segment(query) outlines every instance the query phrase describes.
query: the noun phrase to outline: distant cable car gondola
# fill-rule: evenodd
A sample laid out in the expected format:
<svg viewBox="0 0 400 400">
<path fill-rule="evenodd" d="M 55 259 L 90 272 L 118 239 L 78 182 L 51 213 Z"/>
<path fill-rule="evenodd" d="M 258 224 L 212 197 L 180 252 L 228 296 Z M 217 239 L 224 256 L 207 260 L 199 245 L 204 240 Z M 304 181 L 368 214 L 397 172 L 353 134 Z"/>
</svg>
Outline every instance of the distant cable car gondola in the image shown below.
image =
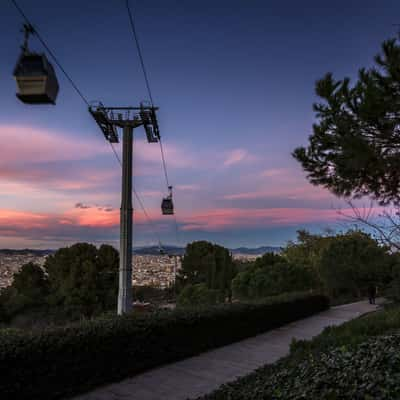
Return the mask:
<svg viewBox="0 0 400 400">
<path fill-rule="evenodd" d="M 24 43 L 22 47 L 22 52 L 18 60 L 14 70 L 14 76 L 16 80 L 18 89 L 16 96 L 23 102 L 29 104 L 54 104 L 59 90 L 58 82 L 52 65 L 47 59 L 44 53 L 40 54 L 28 51 L 28 41 L 29 35 L 35 33 L 32 25 L 24 24 L 24 30 L 25 36 Z"/>
<path fill-rule="evenodd" d="M 172 198 L 172 186 L 169 186 L 168 188 L 169 192 L 168 196 L 164 198 L 163 198 L 161 206 L 163 216 L 164 215 L 173 215 L 174 213 L 174 208 Z"/>
</svg>

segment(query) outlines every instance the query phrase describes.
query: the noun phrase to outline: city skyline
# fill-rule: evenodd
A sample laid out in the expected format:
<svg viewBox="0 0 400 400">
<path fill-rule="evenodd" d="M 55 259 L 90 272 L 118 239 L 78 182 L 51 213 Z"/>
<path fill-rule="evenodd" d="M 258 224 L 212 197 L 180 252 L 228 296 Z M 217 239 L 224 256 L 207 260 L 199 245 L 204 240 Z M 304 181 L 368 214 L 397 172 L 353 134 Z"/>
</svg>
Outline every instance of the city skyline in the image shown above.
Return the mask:
<svg viewBox="0 0 400 400">
<path fill-rule="evenodd" d="M 382 41 L 396 35 L 395 18 L 400 8 L 397 2 L 386 0 L 384 8 L 373 1 L 336 2 L 329 6 L 310 0 L 297 5 L 290 1 L 272 2 L 255 1 L 251 7 L 240 1 L 189 3 L 157 0 L 151 3 L 135 2 L 135 17 L 156 104 L 160 107 L 159 120 L 171 183 L 174 187 L 179 237 L 176 242 L 173 218 L 161 216 L 160 203 L 166 192 L 158 144 L 147 144 L 142 127 L 135 132 L 134 185 L 155 225 L 149 225 L 139 208 L 135 214 L 135 247 L 157 243 L 158 236 L 163 243 L 182 245 L 193 240 L 205 239 L 230 247 L 280 246 L 295 238 L 296 230 L 304 228 L 313 231 L 342 227 L 337 210 L 347 206 L 327 191 L 310 185 L 299 165 L 290 155 L 295 147 L 305 144 L 313 123 L 314 82 L 330 70 L 336 77 L 355 76 L 360 67 L 371 65 Z M 0 133 L 2 140 L 0 155 L 0 248 L 55 248 L 81 241 L 117 244 L 119 235 L 120 169 L 109 147 L 81 101 L 58 68 L 60 91 L 56 106 L 26 106 L 16 99 L 12 70 L 19 54 L 22 35 L 19 31 L 22 20 L 9 2 L 2 5 L 0 19 L 4 32 L 1 40 L 4 55 L 0 61 L 1 108 Z M 36 2 L 21 1 L 21 5 L 79 87 L 90 100 L 101 100 L 107 105 L 136 105 L 146 98 L 146 90 L 124 7 L 104 1 L 82 3 L 74 0 L 62 5 L 41 0 Z M 33 38 L 31 48 L 42 51 L 40 43 Z"/>
</svg>

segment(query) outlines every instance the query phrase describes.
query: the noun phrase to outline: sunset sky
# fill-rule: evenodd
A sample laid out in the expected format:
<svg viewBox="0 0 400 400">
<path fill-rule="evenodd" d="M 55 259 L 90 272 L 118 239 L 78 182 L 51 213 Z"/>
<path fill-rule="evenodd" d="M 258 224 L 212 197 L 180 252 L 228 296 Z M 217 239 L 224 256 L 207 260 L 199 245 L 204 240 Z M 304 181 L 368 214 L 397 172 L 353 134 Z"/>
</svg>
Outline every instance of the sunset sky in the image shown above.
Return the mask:
<svg viewBox="0 0 400 400">
<path fill-rule="evenodd" d="M 382 41 L 395 35 L 400 18 L 399 0 L 275 1 L 260 0 L 132 1 L 139 36 L 156 104 L 160 107 L 159 122 L 164 143 L 170 180 L 174 187 L 179 236 L 176 242 L 173 218 L 161 216 L 160 202 L 165 190 L 159 145 L 146 143 L 143 129 L 136 129 L 134 152 L 134 183 L 154 224 L 150 227 L 140 211 L 135 211 L 134 245 L 149 245 L 156 242 L 155 229 L 163 243 L 185 245 L 189 240 L 206 239 L 231 247 L 241 246 L 282 245 L 294 238 L 296 230 L 303 228 L 318 231 L 327 227 L 342 229 L 337 210 L 345 204 L 324 190 L 311 186 L 290 153 L 297 146 L 306 144 L 313 122 L 314 82 L 330 70 L 337 77 L 354 77 L 359 67 L 371 65 Z M 118 244 L 121 172 L 110 147 L 89 114 L 85 105 L 57 68 L 60 90 L 56 106 L 28 106 L 17 101 L 12 71 L 19 53 L 21 18 L 10 2 L 3 0 L 0 6 L 0 49 L 0 247 L 55 248 L 78 241 Z M 148 97 L 123 0 L 52 1 L 48 0 L 19 0 L 20 4 L 85 96 L 111 106 L 136 105 Z M 41 51 L 41 44 L 33 38 L 30 48 Z"/>
</svg>

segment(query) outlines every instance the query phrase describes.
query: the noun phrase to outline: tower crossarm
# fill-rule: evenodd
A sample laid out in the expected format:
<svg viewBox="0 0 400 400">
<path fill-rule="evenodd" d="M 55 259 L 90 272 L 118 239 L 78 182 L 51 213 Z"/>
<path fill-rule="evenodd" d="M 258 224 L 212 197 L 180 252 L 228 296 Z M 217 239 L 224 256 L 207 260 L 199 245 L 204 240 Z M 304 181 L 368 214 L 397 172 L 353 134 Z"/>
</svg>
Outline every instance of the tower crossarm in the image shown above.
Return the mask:
<svg viewBox="0 0 400 400">
<path fill-rule="evenodd" d="M 106 139 L 107 140 L 112 143 L 119 143 L 117 128 L 123 128 L 126 126 L 136 128 L 143 125 L 149 143 L 158 143 L 160 136 L 156 112 L 159 107 L 147 106 L 141 104 L 140 107 L 106 107 L 99 103 L 98 105 L 89 107 L 89 111 L 102 131 Z"/>
<path fill-rule="evenodd" d="M 118 143 L 119 141 L 117 130 L 117 128 L 113 122 L 109 119 L 107 111 L 101 106 L 94 107 L 90 106 L 89 111 L 92 116 L 103 133 L 106 139 L 107 140 L 112 143 Z"/>
</svg>

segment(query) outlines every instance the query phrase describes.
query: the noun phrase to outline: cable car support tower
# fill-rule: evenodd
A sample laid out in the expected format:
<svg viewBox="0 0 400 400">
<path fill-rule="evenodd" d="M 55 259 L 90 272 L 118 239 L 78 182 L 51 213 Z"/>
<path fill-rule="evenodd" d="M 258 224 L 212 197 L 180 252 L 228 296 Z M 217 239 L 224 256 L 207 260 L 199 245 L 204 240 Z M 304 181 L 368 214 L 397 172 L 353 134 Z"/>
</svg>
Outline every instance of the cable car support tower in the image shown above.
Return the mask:
<svg viewBox="0 0 400 400">
<path fill-rule="evenodd" d="M 132 310 L 132 264 L 133 219 L 132 196 L 132 169 L 133 147 L 133 133 L 135 128 L 143 125 L 148 143 L 157 143 L 160 138 L 159 129 L 156 114 L 158 107 L 141 105 L 138 107 L 105 107 L 100 103 L 96 106 L 90 106 L 89 111 L 102 131 L 106 139 L 112 145 L 119 142 L 118 129 L 122 129 L 122 187 L 120 217 L 120 252 L 119 275 L 118 307 L 117 311 L 119 315 L 127 313 Z"/>
</svg>

